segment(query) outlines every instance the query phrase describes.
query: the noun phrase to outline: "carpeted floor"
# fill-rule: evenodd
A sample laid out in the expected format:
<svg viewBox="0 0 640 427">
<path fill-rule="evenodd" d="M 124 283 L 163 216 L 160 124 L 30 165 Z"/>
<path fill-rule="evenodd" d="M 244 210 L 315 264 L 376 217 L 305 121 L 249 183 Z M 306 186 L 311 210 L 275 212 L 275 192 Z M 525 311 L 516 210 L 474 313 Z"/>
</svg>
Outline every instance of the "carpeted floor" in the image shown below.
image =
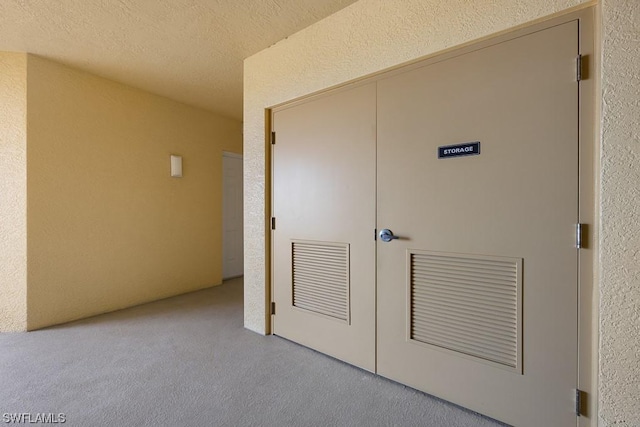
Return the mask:
<svg viewBox="0 0 640 427">
<path fill-rule="evenodd" d="M 272 336 L 263 337 L 242 328 L 242 279 L 236 279 L 217 287 L 30 333 L 0 334 L 0 422 L 6 423 L 13 414 L 30 414 L 33 426 L 39 414 L 63 414 L 67 426 L 444 426 L 498 426 L 502 424 L 348 365 L 280 338 Z"/>
</svg>

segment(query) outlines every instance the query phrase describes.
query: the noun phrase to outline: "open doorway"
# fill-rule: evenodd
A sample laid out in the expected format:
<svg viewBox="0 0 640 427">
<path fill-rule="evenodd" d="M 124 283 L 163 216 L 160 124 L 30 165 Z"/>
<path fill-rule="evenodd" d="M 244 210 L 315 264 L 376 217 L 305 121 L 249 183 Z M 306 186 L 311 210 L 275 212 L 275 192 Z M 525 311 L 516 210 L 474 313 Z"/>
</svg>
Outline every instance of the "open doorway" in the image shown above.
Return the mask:
<svg viewBox="0 0 640 427">
<path fill-rule="evenodd" d="M 243 275 L 243 164 L 242 155 L 228 152 L 223 152 L 223 279 L 228 279 L 241 276 Z"/>
</svg>

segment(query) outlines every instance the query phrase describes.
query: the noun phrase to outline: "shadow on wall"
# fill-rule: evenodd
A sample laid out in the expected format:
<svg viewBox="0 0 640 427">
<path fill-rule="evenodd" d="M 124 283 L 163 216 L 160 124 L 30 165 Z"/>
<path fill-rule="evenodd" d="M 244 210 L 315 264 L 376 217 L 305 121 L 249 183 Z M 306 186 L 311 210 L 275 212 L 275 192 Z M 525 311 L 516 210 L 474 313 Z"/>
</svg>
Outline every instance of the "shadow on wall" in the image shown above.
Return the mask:
<svg viewBox="0 0 640 427">
<path fill-rule="evenodd" d="M 160 318 L 164 319 L 169 328 L 172 322 L 180 322 L 186 319 L 200 318 L 204 324 L 210 319 L 209 313 L 213 310 L 225 317 L 230 318 L 235 314 L 242 313 L 243 278 L 236 278 L 225 282 L 221 285 L 128 308 L 98 315 L 88 318 L 46 328 L 41 330 L 62 330 L 85 327 L 94 325 L 115 324 L 122 324 L 122 326 L 130 326 L 145 321 Z M 240 321 L 237 326 L 243 326 Z"/>
</svg>

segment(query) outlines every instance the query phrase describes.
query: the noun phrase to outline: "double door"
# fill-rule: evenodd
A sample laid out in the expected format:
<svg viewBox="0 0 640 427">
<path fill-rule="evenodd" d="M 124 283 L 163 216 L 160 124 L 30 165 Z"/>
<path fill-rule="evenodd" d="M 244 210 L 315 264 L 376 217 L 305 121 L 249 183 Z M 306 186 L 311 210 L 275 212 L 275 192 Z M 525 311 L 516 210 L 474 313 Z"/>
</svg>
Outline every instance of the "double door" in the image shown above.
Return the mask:
<svg viewBox="0 0 640 427">
<path fill-rule="evenodd" d="M 277 142 L 273 149 L 273 213 L 276 225 L 272 235 L 274 333 L 368 370 L 516 426 L 576 425 L 573 396 L 577 381 L 578 257 L 573 229 L 578 221 L 578 83 L 575 77 L 575 59 L 578 54 L 578 21 L 572 21 L 530 34 L 420 65 L 276 110 L 272 120 Z"/>
</svg>

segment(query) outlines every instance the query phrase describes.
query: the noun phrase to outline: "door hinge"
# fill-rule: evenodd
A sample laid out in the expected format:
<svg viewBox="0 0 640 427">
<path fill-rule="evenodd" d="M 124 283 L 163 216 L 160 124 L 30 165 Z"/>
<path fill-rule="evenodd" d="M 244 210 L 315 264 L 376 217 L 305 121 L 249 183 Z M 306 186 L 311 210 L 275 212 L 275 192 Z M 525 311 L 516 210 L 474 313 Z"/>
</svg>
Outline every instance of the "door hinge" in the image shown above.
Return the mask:
<svg viewBox="0 0 640 427">
<path fill-rule="evenodd" d="M 576 61 L 576 77 L 578 82 L 580 82 L 582 79 L 582 71 L 583 67 L 582 60 L 582 55 L 578 55 Z"/>
<path fill-rule="evenodd" d="M 273 315 L 277 314 L 276 313 L 276 304 L 275 302 L 271 302 L 270 314 Z"/>
<path fill-rule="evenodd" d="M 276 219 L 275 217 L 271 217 L 271 230 L 275 230 L 276 228 Z"/>
<path fill-rule="evenodd" d="M 576 233 L 575 240 L 575 247 L 578 249 L 583 248 L 583 241 L 584 225 L 580 223 L 577 223 L 575 229 L 575 235 Z"/>
<path fill-rule="evenodd" d="M 583 413 L 583 404 L 586 398 L 586 392 L 576 389 L 575 392 L 575 412 L 578 417 L 582 415 Z"/>
<path fill-rule="evenodd" d="M 271 144 L 274 145 L 276 144 L 276 133 L 277 132 L 273 131 L 271 133 Z"/>
</svg>

